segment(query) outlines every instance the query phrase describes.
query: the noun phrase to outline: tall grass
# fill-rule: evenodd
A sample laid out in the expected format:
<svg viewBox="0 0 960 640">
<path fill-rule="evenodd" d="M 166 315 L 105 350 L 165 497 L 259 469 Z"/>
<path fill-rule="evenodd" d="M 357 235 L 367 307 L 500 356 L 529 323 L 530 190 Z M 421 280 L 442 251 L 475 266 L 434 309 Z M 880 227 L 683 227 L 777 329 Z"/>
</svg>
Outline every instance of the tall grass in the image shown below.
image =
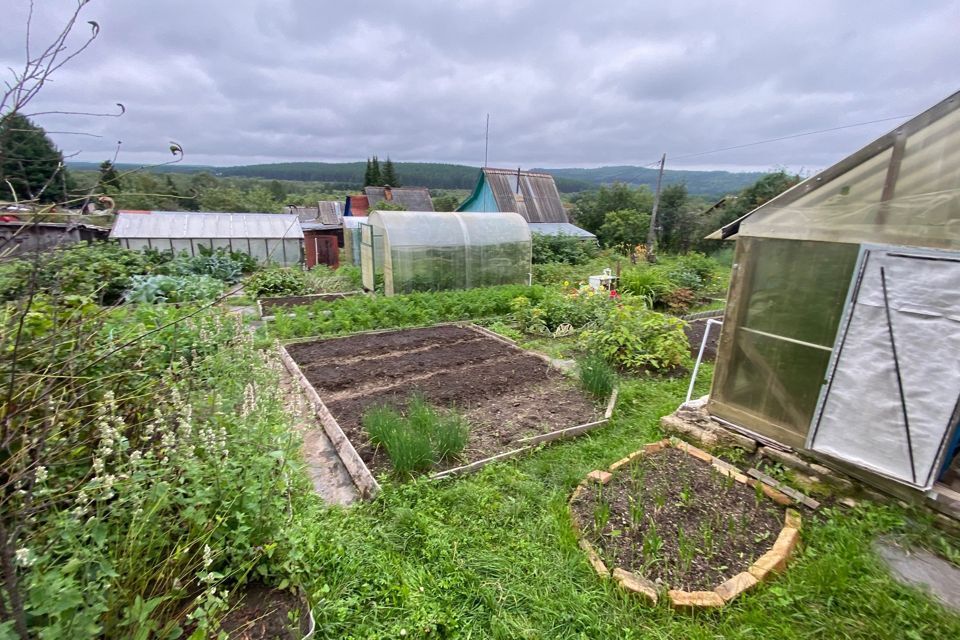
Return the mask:
<svg viewBox="0 0 960 640">
<path fill-rule="evenodd" d="M 606 400 L 611 394 L 617 383 L 617 374 L 609 363 L 600 354 L 591 354 L 578 359 L 578 374 L 581 386 L 598 399 Z"/>
<path fill-rule="evenodd" d="M 374 445 L 383 447 L 389 457 L 395 473 L 401 476 L 409 476 L 416 472 L 427 471 L 437 463 L 454 458 L 464 449 L 469 435 L 469 426 L 462 416 L 452 411 L 441 411 L 430 405 L 422 395 L 416 394 L 411 397 L 404 414 L 385 406 L 373 407 L 362 416 L 362 424 Z"/>
</svg>

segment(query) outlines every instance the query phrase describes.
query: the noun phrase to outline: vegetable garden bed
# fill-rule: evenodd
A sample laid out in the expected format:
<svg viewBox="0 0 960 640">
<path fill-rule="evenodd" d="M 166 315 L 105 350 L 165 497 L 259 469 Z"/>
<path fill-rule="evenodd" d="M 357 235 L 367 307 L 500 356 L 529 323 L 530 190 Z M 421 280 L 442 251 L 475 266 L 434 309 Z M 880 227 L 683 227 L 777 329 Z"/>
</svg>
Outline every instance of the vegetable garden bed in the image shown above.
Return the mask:
<svg viewBox="0 0 960 640">
<path fill-rule="evenodd" d="M 389 470 L 391 464 L 385 453 L 372 445 L 360 422 L 365 411 L 377 406 L 403 407 L 415 391 L 436 407 L 458 409 L 471 426 L 467 445 L 458 459 L 437 466 L 438 476 L 478 468 L 486 459 L 524 452 L 535 443 L 576 434 L 604 423 L 602 409 L 542 356 L 524 350 L 502 338 L 475 326 L 444 325 L 424 328 L 362 333 L 338 338 L 291 343 L 284 346 L 280 357 L 305 386 L 333 440 L 347 440 L 340 457 L 360 475 Z M 365 494 L 376 490 L 372 476 L 366 480 L 367 489 L 357 483 Z"/>
<path fill-rule="evenodd" d="M 666 440 L 651 444 L 610 466 L 610 471 L 592 471 L 570 498 L 571 517 L 591 562 L 600 576 L 612 575 L 625 589 L 636 592 L 655 604 L 664 589 L 675 608 L 709 608 L 721 606 L 775 572 L 782 571 L 797 542 L 801 516 L 788 509 L 785 523 L 782 505 L 791 503 L 787 496 L 742 474 L 734 467 L 686 443 Z"/>
<path fill-rule="evenodd" d="M 266 318 L 273 317 L 278 310 L 281 311 L 292 307 L 307 306 L 320 302 L 328 302 L 354 295 L 362 294 L 362 291 L 352 291 L 348 292 L 339 292 L 271 297 L 258 298 L 257 303 L 260 316 Z"/>
</svg>

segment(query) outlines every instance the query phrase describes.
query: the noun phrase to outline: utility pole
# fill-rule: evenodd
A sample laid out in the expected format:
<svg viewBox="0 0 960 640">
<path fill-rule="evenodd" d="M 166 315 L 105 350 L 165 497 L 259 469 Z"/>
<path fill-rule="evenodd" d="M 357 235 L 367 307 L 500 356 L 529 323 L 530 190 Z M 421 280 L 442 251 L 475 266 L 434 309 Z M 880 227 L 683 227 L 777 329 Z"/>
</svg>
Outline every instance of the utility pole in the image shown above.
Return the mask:
<svg viewBox="0 0 960 640">
<path fill-rule="evenodd" d="M 661 186 L 666 156 L 665 152 L 661 159 L 650 221 L 646 244 L 646 260 L 651 263 L 656 263 L 655 247 L 657 216 L 661 190 Z"/>
<path fill-rule="evenodd" d="M 483 166 L 485 169 L 488 165 L 488 154 L 489 136 L 490 114 L 487 112 L 486 117 L 485 147 L 484 160 Z"/>
</svg>

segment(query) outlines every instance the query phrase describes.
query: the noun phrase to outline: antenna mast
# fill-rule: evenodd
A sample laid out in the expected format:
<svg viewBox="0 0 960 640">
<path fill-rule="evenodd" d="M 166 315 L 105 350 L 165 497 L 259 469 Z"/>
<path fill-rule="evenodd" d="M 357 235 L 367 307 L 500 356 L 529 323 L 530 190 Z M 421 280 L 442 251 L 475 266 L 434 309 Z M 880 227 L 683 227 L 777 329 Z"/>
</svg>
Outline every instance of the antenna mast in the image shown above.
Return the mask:
<svg viewBox="0 0 960 640">
<path fill-rule="evenodd" d="M 489 135 L 490 119 L 490 115 L 488 112 L 486 115 L 486 125 L 485 140 L 484 163 L 483 165 L 485 169 L 488 165 L 488 157 Z"/>
</svg>

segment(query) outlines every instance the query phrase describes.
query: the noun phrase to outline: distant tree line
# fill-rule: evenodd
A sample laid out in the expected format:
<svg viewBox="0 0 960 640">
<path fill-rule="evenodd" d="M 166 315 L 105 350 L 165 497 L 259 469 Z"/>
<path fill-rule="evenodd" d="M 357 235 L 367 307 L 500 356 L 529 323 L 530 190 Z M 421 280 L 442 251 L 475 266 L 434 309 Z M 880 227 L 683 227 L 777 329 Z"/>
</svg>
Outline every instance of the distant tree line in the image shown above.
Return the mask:
<svg viewBox="0 0 960 640">
<path fill-rule="evenodd" d="M 713 231 L 738 218 L 799 182 L 800 177 L 780 171 L 763 176 L 754 183 L 715 206 L 700 198 L 690 197 L 685 184 L 674 184 L 663 188 L 658 209 L 656 233 L 658 251 L 673 253 L 684 253 L 690 250 L 710 250 L 716 248 L 715 244 L 703 239 Z M 648 233 L 653 205 L 653 192 L 646 186 L 635 187 L 622 183 L 617 183 L 574 196 L 573 218 L 575 223 L 596 235 L 603 246 L 614 247 L 629 253 L 638 245 L 644 244 Z"/>
</svg>

